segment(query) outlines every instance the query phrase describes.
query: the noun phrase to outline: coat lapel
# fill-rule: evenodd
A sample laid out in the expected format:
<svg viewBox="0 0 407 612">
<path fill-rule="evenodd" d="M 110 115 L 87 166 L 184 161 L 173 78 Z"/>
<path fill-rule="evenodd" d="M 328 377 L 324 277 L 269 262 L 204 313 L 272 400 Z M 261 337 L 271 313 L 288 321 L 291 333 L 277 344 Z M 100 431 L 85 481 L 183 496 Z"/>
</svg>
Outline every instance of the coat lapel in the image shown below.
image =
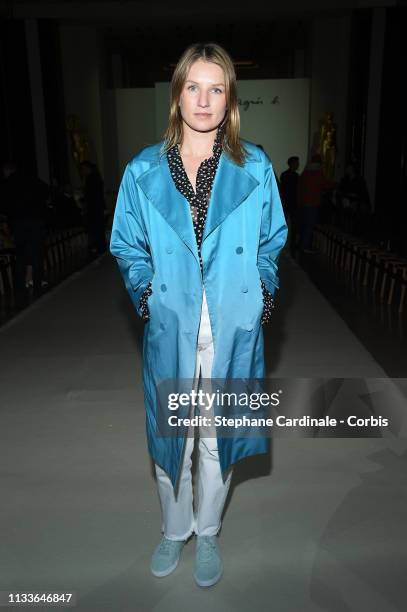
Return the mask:
<svg viewBox="0 0 407 612">
<path fill-rule="evenodd" d="M 259 183 L 246 169 L 237 165 L 222 152 L 212 189 L 202 240 L 204 241 L 211 232 L 226 219 L 227 216 L 245 200 Z"/>
<path fill-rule="evenodd" d="M 163 156 L 160 161 L 140 177 L 137 181 L 147 197 L 167 222 L 174 230 L 194 255 L 199 265 L 199 258 L 191 213 L 187 199 L 179 192 L 174 183 L 169 167 L 167 157 Z"/>
<path fill-rule="evenodd" d="M 166 154 L 148 170 L 136 180 L 147 197 L 190 250 L 199 264 L 199 259 L 192 218 L 188 201 L 177 189 L 172 178 Z M 213 185 L 202 241 L 225 220 L 228 215 L 246 199 L 259 183 L 245 168 L 239 166 L 232 161 L 222 152 Z"/>
</svg>

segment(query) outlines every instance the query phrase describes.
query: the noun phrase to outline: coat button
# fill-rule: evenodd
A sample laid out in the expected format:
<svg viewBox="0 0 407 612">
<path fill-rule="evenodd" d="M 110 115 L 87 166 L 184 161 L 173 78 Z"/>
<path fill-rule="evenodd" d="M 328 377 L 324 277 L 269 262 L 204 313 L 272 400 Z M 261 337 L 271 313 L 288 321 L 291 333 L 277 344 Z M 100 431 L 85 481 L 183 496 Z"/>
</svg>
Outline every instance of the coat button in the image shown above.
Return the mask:
<svg viewBox="0 0 407 612">
<path fill-rule="evenodd" d="M 161 291 L 163 292 L 167 291 L 167 286 L 164 284 L 162 284 L 161 287 Z"/>
<path fill-rule="evenodd" d="M 249 324 L 246 326 L 246 330 L 248 331 L 252 331 L 253 329 L 253 325 Z"/>
<path fill-rule="evenodd" d="M 166 252 L 170 254 L 173 252 L 173 247 L 169 246 L 166 247 Z"/>
<path fill-rule="evenodd" d="M 236 248 L 236 252 L 237 254 L 241 254 L 243 251 L 243 247 L 240 246 Z"/>
<path fill-rule="evenodd" d="M 160 329 L 163 330 L 165 329 L 165 325 L 162 323 L 160 323 Z"/>
<path fill-rule="evenodd" d="M 247 286 L 243 286 L 241 290 L 242 290 L 243 293 L 247 293 L 248 292 L 248 288 Z"/>
</svg>

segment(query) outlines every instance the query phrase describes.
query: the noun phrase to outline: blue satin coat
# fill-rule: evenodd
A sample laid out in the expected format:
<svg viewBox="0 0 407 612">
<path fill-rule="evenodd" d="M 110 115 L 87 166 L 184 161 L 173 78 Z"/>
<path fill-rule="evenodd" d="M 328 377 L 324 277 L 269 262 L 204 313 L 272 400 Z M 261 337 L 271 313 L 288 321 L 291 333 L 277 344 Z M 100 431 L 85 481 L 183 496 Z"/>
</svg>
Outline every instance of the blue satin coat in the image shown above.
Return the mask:
<svg viewBox="0 0 407 612">
<path fill-rule="evenodd" d="M 127 165 L 120 185 L 112 229 L 110 251 L 116 258 L 128 292 L 140 316 L 139 300 L 148 283 L 152 280 L 152 295 L 147 299 L 151 319 L 145 324 L 143 344 L 143 379 L 148 449 L 154 461 L 164 469 L 175 487 L 180 471 L 185 437 L 161 437 L 156 434 L 156 385 L 163 379 L 193 379 L 195 370 L 197 341 L 204 283 L 214 344 L 212 378 L 263 378 L 265 374 L 263 330 L 260 322 L 263 308 L 261 278 L 273 295 L 279 286 L 278 259 L 287 237 L 287 228 L 271 161 L 267 155 L 253 143 L 241 140 L 249 155 L 244 166 L 238 166 L 222 151 L 212 190 L 201 246 L 203 273 L 201 277 L 196 239 L 188 200 L 177 190 L 171 175 L 166 155 L 159 154 L 163 142 L 143 148 Z M 218 432 L 219 461 L 223 473 L 242 457 L 269 452 L 269 440 L 265 438 L 220 437 Z"/>
</svg>

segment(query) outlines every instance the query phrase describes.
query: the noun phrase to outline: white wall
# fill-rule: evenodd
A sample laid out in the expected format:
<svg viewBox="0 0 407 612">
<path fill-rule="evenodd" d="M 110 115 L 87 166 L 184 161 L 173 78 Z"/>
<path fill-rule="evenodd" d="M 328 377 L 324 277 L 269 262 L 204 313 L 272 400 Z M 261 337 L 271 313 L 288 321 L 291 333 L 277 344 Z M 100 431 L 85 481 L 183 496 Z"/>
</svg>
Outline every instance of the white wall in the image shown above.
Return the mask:
<svg viewBox="0 0 407 612">
<path fill-rule="evenodd" d="M 170 97 L 170 83 L 166 82 L 157 82 L 155 85 L 155 110 L 156 114 L 155 125 L 155 136 L 157 141 L 162 140 L 168 121 Z"/>
<path fill-rule="evenodd" d="M 276 173 L 280 176 L 281 172 L 287 169 L 286 159 L 293 155 L 300 156 L 300 172 L 306 161 L 308 145 L 309 99 L 309 79 L 285 79 L 238 81 L 238 87 L 239 105 L 241 121 L 241 136 L 246 139 L 257 144 L 261 144 L 272 160 Z"/>
<path fill-rule="evenodd" d="M 153 88 L 139 88 L 135 89 L 115 89 L 115 98 L 117 130 L 117 145 L 119 174 L 121 176 L 128 161 L 142 148 L 157 141 L 155 134 L 156 130 L 155 94 Z"/>
</svg>

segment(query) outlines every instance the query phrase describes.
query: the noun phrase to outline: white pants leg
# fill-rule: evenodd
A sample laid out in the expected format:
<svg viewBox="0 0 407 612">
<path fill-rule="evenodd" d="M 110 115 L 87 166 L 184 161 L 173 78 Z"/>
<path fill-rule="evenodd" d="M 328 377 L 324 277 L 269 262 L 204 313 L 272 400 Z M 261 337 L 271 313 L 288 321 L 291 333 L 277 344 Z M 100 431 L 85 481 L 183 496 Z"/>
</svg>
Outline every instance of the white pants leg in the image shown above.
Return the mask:
<svg viewBox="0 0 407 612">
<path fill-rule="evenodd" d="M 193 511 L 193 495 L 191 470 L 192 462 L 191 457 L 194 445 L 194 438 L 189 436 L 186 440 L 177 497 L 175 496 L 171 481 L 163 469 L 155 463 L 158 490 L 163 516 L 162 531 L 167 538 L 175 540 L 185 540 L 194 532 L 198 535 L 216 535 L 221 525 L 221 516 L 231 481 L 232 468 L 229 472 L 224 483 L 220 467 L 215 429 L 209 430 L 200 430 L 199 449 L 198 480 L 198 503 L 195 517 Z M 200 372 L 202 379 L 210 379 L 214 353 L 212 336 L 205 291 L 204 289 L 200 327 L 198 336 L 195 381 L 198 382 Z"/>
</svg>

